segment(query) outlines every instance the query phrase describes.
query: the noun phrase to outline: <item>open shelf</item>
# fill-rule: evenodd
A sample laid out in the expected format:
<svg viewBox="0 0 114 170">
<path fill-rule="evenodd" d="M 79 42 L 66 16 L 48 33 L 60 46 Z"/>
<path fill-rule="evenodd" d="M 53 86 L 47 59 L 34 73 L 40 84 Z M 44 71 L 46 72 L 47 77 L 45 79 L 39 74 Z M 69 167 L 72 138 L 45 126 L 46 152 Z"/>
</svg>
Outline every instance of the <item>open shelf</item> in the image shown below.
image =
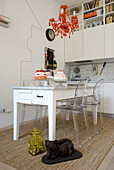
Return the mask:
<svg viewBox="0 0 114 170">
<path fill-rule="evenodd" d="M 114 24 L 114 22 L 105 24 L 106 25 L 110 24 Z"/>
<path fill-rule="evenodd" d="M 100 20 L 97 18 L 103 18 L 103 15 L 98 15 L 100 16 L 95 16 L 90 18 L 84 19 L 84 22 L 89 21 L 96 20 Z"/>
<path fill-rule="evenodd" d="M 80 13 L 76 13 L 76 16 L 82 15 L 82 12 L 78 12 Z M 74 15 L 73 14 L 71 15 L 69 14 L 70 17 Z"/>
<path fill-rule="evenodd" d="M 105 4 L 105 15 L 108 15 L 113 14 L 114 8 L 114 1 L 112 2 L 108 2 L 110 3 Z"/>
<path fill-rule="evenodd" d="M 79 18 L 78 19 L 79 28 L 78 28 L 73 31 L 77 31 L 82 30 L 82 13 L 83 15 L 82 10 L 82 4 L 77 5 L 75 6 L 76 5 L 72 6 L 71 5 L 68 9 L 69 13 L 69 17 L 72 17 L 73 15 L 74 10 L 75 11 L 75 15 Z"/>
<path fill-rule="evenodd" d="M 114 11 L 112 11 L 110 12 L 105 14 L 105 16 L 111 15 L 114 14 Z"/>
<path fill-rule="evenodd" d="M 108 3 L 106 3 L 106 0 L 92 0 L 85 2 L 81 4 L 74 6 L 68 8 L 69 12 L 69 14 L 70 18 L 73 14 L 73 12 L 74 10 L 78 18 L 79 26 L 80 26 L 78 30 L 82 30 L 86 28 L 86 29 L 88 28 L 95 27 L 99 25 L 102 25 L 114 23 L 114 1 L 110 0 L 108 0 Z"/>
<path fill-rule="evenodd" d="M 104 21 L 103 23 L 103 16 L 102 18 L 98 17 L 97 16 L 97 20 L 91 20 L 93 21 L 88 20 L 85 22 L 84 23 L 84 29 L 86 29 L 94 27 L 103 25 Z"/>
<path fill-rule="evenodd" d="M 112 2 L 106 3 L 105 6 L 110 5 L 114 3 L 114 1 Z"/>
<path fill-rule="evenodd" d="M 109 24 L 114 23 L 114 11 L 112 11 L 110 12 L 105 14 L 105 24 Z"/>
<path fill-rule="evenodd" d="M 78 23 L 82 23 L 82 19 L 80 19 L 78 18 Z M 67 19 L 68 20 L 68 18 Z M 71 17 L 71 16 L 70 16 Z M 77 16 L 78 17 L 78 16 Z"/>
<path fill-rule="evenodd" d="M 82 15 L 82 5 L 80 4 L 81 5 L 70 7 L 68 8 L 69 14 L 71 17 L 73 14 L 73 12 L 74 10 L 77 16 L 79 15 Z"/>
<path fill-rule="evenodd" d="M 89 12 L 96 10 L 100 8 L 103 8 L 103 5 L 101 6 L 87 10 L 84 10 L 84 13 Z"/>
</svg>

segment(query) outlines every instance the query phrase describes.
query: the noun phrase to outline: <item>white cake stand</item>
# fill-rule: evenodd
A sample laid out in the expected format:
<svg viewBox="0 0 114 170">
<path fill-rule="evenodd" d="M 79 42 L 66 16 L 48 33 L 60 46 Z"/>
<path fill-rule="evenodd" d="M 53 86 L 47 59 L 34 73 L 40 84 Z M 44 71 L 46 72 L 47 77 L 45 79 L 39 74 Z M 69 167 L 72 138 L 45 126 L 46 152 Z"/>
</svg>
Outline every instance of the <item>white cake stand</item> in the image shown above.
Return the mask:
<svg viewBox="0 0 114 170">
<path fill-rule="evenodd" d="M 54 80 L 55 83 L 57 83 L 59 84 L 55 87 L 64 87 L 63 83 L 66 83 L 68 81 L 66 80 Z"/>
<path fill-rule="evenodd" d="M 38 86 L 42 87 L 46 86 L 47 79 L 35 79 L 31 80 L 33 81 L 33 83 L 34 86 Z"/>
</svg>

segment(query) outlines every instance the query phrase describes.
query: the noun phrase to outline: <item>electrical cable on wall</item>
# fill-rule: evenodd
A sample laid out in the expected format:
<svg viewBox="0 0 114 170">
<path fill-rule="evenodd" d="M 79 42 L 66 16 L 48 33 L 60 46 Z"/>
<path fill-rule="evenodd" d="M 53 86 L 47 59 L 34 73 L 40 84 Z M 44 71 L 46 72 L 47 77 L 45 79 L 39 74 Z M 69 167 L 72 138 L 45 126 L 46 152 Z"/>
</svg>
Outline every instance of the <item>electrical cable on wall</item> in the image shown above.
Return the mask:
<svg viewBox="0 0 114 170">
<path fill-rule="evenodd" d="M 22 71 L 23 73 L 22 69 L 23 63 L 32 62 L 32 50 L 29 48 L 28 43 L 30 38 L 31 40 L 33 33 L 33 29 L 37 29 L 41 31 L 43 30 L 43 28 L 39 22 L 32 9 L 27 0 L 24 1 L 27 3 L 27 4 L 33 16 L 38 24 L 39 26 L 40 24 L 40 28 L 37 27 L 33 25 L 31 25 L 31 33 L 30 37 L 27 38 L 27 49 L 29 50 L 31 58 L 30 56 L 30 60 L 21 60 L 20 65 L 20 86 L 23 85 L 22 78 Z"/>
<path fill-rule="evenodd" d="M 33 11 L 31 7 L 27 1 L 28 0 L 25 0 L 32 14 L 36 20 L 38 24 L 39 26 L 40 24 L 40 28 L 33 26 L 34 27 L 42 31 L 43 29 L 43 28 L 39 22 Z"/>
</svg>

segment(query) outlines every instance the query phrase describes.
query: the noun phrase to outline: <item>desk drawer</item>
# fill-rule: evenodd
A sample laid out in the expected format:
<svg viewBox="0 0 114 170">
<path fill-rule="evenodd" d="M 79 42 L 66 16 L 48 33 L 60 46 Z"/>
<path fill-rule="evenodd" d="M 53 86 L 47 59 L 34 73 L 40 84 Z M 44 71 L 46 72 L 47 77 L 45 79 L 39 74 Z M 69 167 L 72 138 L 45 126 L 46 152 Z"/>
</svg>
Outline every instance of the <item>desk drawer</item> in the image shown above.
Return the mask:
<svg viewBox="0 0 114 170">
<path fill-rule="evenodd" d="M 18 103 L 28 104 L 32 104 L 32 100 L 28 99 L 18 99 Z"/>
<path fill-rule="evenodd" d="M 32 93 L 32 103 L 35 104 L 40 103 L 44 103 L 45 101 L 45 92 L 40 91 L 40 92 L 36 90 L 35 92 L 35 89 Z"/>
<path fill-rule="evenodd" d="M 22 99 L 27 100 L 25 99 L 30 100 L 32 99 L 32 91 L 30 90 L 23 90 L 19 92 L 19 99 L 21 100 Z"/>
</svg>

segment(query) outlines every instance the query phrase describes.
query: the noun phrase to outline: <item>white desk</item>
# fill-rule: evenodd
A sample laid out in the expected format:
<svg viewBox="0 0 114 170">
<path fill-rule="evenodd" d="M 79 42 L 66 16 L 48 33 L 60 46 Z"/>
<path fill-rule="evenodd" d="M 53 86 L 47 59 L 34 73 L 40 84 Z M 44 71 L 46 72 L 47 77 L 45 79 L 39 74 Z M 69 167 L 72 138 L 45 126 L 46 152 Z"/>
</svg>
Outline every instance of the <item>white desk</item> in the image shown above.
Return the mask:
<svg viewBox="0 0 114 170">
<path fill-rule="evenodd" d="M 15 140 L 19 139 L 19 113 L 17 109 L 17 105 L 18 103 L 29 104 L 33 104 L 48 105 L 48 111 L 49 129 L 49 140 L 51 141 L 55 140 L 56 134 L 56 101 L 58 100 L 70 98 L 74 97 L 75 87 L 63 87 L 59 88 L 55 87 L 12 87 L 13 89 L 13 103 L 14 107 L 13 120 L 13 139 Z M 92 90 L 90 86 L 87 91 L 88 91 L 88 95 L 92 93 L 91 92 Z M 79 94 L 80 97 L 82 92 L 81 88 L 78 94 Z"/>
</svg>

